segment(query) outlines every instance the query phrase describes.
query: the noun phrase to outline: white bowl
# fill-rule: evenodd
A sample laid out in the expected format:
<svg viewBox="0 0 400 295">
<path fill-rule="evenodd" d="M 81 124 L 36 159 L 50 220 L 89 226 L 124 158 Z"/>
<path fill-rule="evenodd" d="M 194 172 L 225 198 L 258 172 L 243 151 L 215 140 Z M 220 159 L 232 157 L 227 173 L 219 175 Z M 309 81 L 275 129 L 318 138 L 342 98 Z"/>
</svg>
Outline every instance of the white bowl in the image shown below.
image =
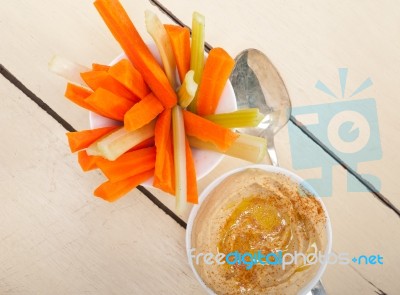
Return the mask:
<svg viewBox="0 0 400 295">
<path fill-rule="evenodd" d="M 198 181 L 212 171 L 221 161 L 224 155 L 216 152 L 192 148 L 193 155 L 197 178 Z M 235 111 L 237 107 L 235 94 L 229 79 L 221 96 L 219 104 L 215 113 L 222 113 Z M 120 122 L 110 119 L 104 117 L 90 111 L 89 116 L 90 127 L 93 129 L 102 127 L 120 125 Z M 148 47 L 157 60 L 161 66 L 161 60 L 157 48 L 154 43 L 148 44 Z M 110 63 L 111 66 L 124 58 L 127 58 L 123 52 Z M 142 184 L 146 186 L 152 186 L 153 178 L 152 178 Z"/>
<path fill-rule="evenodd" d="M 201 206 L 209 194 L 224 180 L 231 175 L 250 168 L 257 168 L 268 172 L 284 174 L 294 182 L 300 184 L 313 195 L 314 195 L 321 205 L 326 216 L 326 233 L 327 241 L 326 248 L 324 252 L 324 256 L 331 252 L 332 242 L 332 231 L 330 219 L 325 206 L 316 191 L 305 181 L 300 177 L 292 172 L 283 168 L 261 164 L 257 164 L 255 165 L 250 165 L 232 170 L 222 175 L 216 179 L 204 189 L 199 198 L 199 203 L 193 206 L 187 223 L 186 234 L 186 250 L 189 264 L 196 278 L 200 284 L 207 292 L 209 294 L 216 295 L 203 281 L 197 272 L 193 264 L 191 257 L 191 251 L 192 247 L 191 242 L 191 238 L 194 221 Z M 314 287 L 321 278 L 326 268 L 328 260 L 324 258 L 324 263 L 321 263 L 320 266 L 312 280 L 298 292 L 298 295 L 305 295 Z"/>
</svg>

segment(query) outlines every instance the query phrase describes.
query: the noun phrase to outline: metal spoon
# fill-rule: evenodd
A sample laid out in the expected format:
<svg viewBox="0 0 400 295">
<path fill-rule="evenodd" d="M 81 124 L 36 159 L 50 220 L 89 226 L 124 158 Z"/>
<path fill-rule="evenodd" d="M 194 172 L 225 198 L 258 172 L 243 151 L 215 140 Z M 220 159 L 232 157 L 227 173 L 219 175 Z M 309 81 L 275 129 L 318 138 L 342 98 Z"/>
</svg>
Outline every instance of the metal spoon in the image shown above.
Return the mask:
<svg viewBox="0 0 400 295">
<path fill-rule="evenodd" d="M 290 118 L 292 108 L 290 98 L 283 80 L 274 66 L 268 58 L 260 51 L 256 49 L 246 49 L 235 58 L 236 64 L 230 77 L 230 80 L 234 90 L 238 109 L 251 108 L 259 108 L 260 112 L 266 116 L 256 128 L 245 128 L 239 129 L 239 132 L 264 137 L 267 139 L 267 147 L 269 156 L 274 166 L 279 166 L 276 152 L 274 144 L 274 136 L 282 127 L 286 125 Z M 327 295 L 320 281 L 317 284 L 307 295 Z"/>
<path fill-rule="evenodd" d="M 233 88 L 235 92 L 238 109 L 249 108 L 259 108 L 260 112 L 266 116 L 257 128 L 243 128 L 238 131 L 253 135 L 265 137 L 267 139 L 269 156 L 273 165 L 278 167 L 278 160 L 274 145 L 274 136 L 289 120 L 291 113 L 291 102 L 287 90 L 283 81 L 275 67 L 263 53 L 256 49 L 248 49 L 243 51 L 235 58 L 236 64 L 230 78 Z"/>
</svg>

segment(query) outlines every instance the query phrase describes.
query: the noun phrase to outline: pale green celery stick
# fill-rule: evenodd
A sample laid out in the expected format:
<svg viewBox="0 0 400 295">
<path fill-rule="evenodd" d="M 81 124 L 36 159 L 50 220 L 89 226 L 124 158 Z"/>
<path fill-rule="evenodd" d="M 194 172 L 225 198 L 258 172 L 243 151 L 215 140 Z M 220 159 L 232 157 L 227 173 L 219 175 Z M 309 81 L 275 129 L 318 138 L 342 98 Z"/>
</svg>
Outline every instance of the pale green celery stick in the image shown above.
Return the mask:
<svg viewBox="0 0 400 295">
<path fill-rule="evenodd" d="M 267 142 L 265 138 L 258 137 L 246 134 L 240 134 L 239 136 L 233 143 L 228 150 L 224 152 L 220 150 L 214 145 L 210 143 L 202 141 L 194 137 L 189 137 L 189 142 L 192 147 L 211 150 L 223 153 L 230 156 L 243 159 L 252 162 L 256 163 L 260 163 L 264 158 L 266 156 Z"/>
<path fill-rule="evenodd" d="M 204 56 L 205 34 L 205 17 L 198 12 L 194 12 L 192 16 L 192 33 L 191 52 L 190 69 L 194 71 L 194 80 L 198 85 L 200 82 L 203 71 L 204 65 Z M 189 106 L 189 111 L 196 112 L 196 97 Z"/>
<path fill-rule="evenodd" d="M 191 70 L 186 73 L 186 74 L 183 82 L 178 91 L 178 94 L 179 104 L 182 108 L 186 108 L 191 102 L 195 96 L 197 89 L 197 83 L 193 80 L 194 74 L 194 72 L 195 71 Z"/>
<path fill-rule="evenodd" d="M 107 159 L 112 161 L 116 159 L 124 153 L 130 149 L 138 144 L 154 135 L 155 120 L 146 125 L 134 131 L 126 131 L 126 129 L 122 127 L 106 136 L 98 140 L 88 147 L 87 151 L 88 155 L 99 155 Z"/>
<path fill-rule="evenodd" d="M 173 137 L 174 156 L 175 178 L 176 207 L 176 211 L 181 214 L 186 207 L 187 201 L 186 202 L 187 194 L 187 185 L 186 168 L 185 135 L 185 131 L 183 118 L 182 109 L 179 105 L 175 105 L 172 109 L 172 115 Z"/>
<path fill-rule="evenodd" d="M 165 28 L 159 19 L 156 14 L 146 9 L 145 14 L 145 20 L 147 32 L 151 35 L 159 51 L 166 75 L 173 89 L 176 89 L 177 85 L 176 74 L 176 63 L 170 39 L 167 32 Z"/>
<path fill-rule="evenodd" d="M 97 142 L 99 141 L 97 141 L 93 143 L 86 149 L 87 154 L 91 156 L 102 156 L 102 155 L 99 149 L 98 150 Z"/>
<path fill-rule="evenodd" d="M 86 85 L 84 81 L 82 79 L 79 73 L 91 71 L 90 70 L 90 69 L 84 66 L 71 61 L 63 57 L 57 56 L 53 56 L 49 63 L 49 70 L 58 75 L 73 83 L 79 84 L 82 85 Z"/>
<path fill-rule="evenodd" d="M 194 78 L 195 82 L 199 84 L 204 66 L 204 55 L 205 33 L 205 17 L 198 12 L 194 12 L 192 16 L 192 35 L 191 52 L 190 69 L 195 71 Z"/>
<path fill-rule="evenodd" d="M 228 113 L 224 113 L 209 115 L 205 116 L 205 118 L 217 124 L 227 128 L 236 128 L 255 127 L 259 124 L 264 117 L 264 115 L 260 113 L 258 108 L 250 108 L 244 109 Z"/>
</svg>

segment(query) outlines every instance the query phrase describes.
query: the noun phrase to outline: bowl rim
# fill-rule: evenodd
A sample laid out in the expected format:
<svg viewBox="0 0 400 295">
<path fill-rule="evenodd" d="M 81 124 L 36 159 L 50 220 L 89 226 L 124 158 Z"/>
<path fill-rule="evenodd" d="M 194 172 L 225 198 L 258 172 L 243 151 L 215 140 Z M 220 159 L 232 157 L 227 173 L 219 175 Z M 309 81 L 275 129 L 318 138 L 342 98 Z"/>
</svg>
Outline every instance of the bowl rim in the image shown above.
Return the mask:
<svg viewBox="0 0 400 295">
<path fill-rule="evenodd" d="M 191 237 L 194 221 L 200 208 L 212 190 L 220 184 L 225 179 L 229 176 L 248 169 L 257 168 L 268 172 L 284 174 L 296 183 L 301 184 L 314 195 L 321 205 L 325 214 L 326 218 L 327 245 L 324 254 L 325 256 L 331 252 L 332 248 L 332 230 L 331 221 L 327 209 L 320 196 L 312 186 L 302 178 L 293 172 L 284 168 L 265 164 L 253 164 L 233 169 L 223 174 L 210 183 L 203 191 L 199 197 L 199 203 L 193 206 L 190 213 L 187 223 L 185 238 L 186 253 L 189 265 L 197 280 L 200 284 L 207 292 L 209 294 L 216 294 L 213 290 L 208 287 L 197 272 L 195 268 L 190 254 L 191 246 Z M 323 264 L 322 262 L 315 275 L 303 288 L 298 291 L 298 295 L 305 295 L 318 283 L 325 271 L 328 264 L 327 258 L 325 259 Z"/>
</svg>

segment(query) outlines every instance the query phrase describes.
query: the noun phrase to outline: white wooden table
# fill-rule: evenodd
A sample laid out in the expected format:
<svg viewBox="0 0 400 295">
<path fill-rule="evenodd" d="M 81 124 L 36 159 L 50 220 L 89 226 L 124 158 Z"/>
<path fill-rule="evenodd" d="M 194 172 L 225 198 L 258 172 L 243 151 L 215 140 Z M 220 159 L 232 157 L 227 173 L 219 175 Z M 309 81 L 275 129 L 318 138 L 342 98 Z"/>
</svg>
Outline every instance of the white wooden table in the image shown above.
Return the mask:
<svg viewBox="0 0 400 295">
<path fill-rule="evenodd" d="M 28 0 L 4 0 L 0 10 L 0 122 L 1 126 L 0 159 L 0 294 L 204 294 L 187 265 L 184 243 L 185 228 L 174 219 L 187 220 L 189 210 L 179 217 L 173 215 L 174 198 L 150 188 L 152 195 L 147 196 L 138 190 L 133 191 L 116 203 L 110 204 L 93 197 L 91 192 L 104 178 L 97 172 L 82 174 L 74 156 L 70 154 L 65 135 L 68 129 L 88 129 L 88 114 L 63 98 L 65 82 L 48 71 L 47 65 L 54 53 L 83 64 L 108 63 L 121 51 L 92 5 L 92 1 Z M 379 254 L 384 257 L 384 265 L 330 265 L 322 278 L 328 294 L 400 294 L 400 256 L 398 252 L 400 240 L 400 189 L 398 183 L 400 160 L 400 118 L 398 114 L 400 75 L 400 3 L 396 1 L 294 1 L 261 1 L 161 0 L 155 3 L 142 0 L 121 0 L 145 40 L 150 40 L 144 29 L 144 9 L 153 9 L 166 24 L 177 20 L 190 26 L 192 11 L 197 10 L 206 16 L 206 40 L 210 45 L 224 47 L 233 57 L 245 48 L 254 47 L 264 51 L 279 70 L 288 88 L 294 107 L 330 103 L 332 98 L 313 87 L 319 79 L 339 93 L 338 68 L 349 68 L 348 85 L 351 91 L 369 76 L 374 85 L 364 91 L 366 96 L 375 98 L 378 117 L 382 155 L 381 159 L 360 164 L 356 172 L 375 174 L 381 181 L 380 193 L 347 191 L 347 170 L 338 164 L 333 167 L 333 196 L 324 199 L 333 223 L 333 251 L 362 255 Z M 294 169 L 287 126 L 275 137 L 280 164 L 305 178 L 322 177 L 319 169 Z M 201 190 L 217 176 L 234 167 L 243 166 L 245 162 L 226 157 L 216 169 L 198 184 Z M 305 149 L 315 146 L 318 134 L 308 135 L 292 125 L 298 146 Z M 330 161 L 331 156 L 324 151 L 323 160 Z M 157 7 L 163 8 L 168 14 L 162 13 Z"/>
</svg>

